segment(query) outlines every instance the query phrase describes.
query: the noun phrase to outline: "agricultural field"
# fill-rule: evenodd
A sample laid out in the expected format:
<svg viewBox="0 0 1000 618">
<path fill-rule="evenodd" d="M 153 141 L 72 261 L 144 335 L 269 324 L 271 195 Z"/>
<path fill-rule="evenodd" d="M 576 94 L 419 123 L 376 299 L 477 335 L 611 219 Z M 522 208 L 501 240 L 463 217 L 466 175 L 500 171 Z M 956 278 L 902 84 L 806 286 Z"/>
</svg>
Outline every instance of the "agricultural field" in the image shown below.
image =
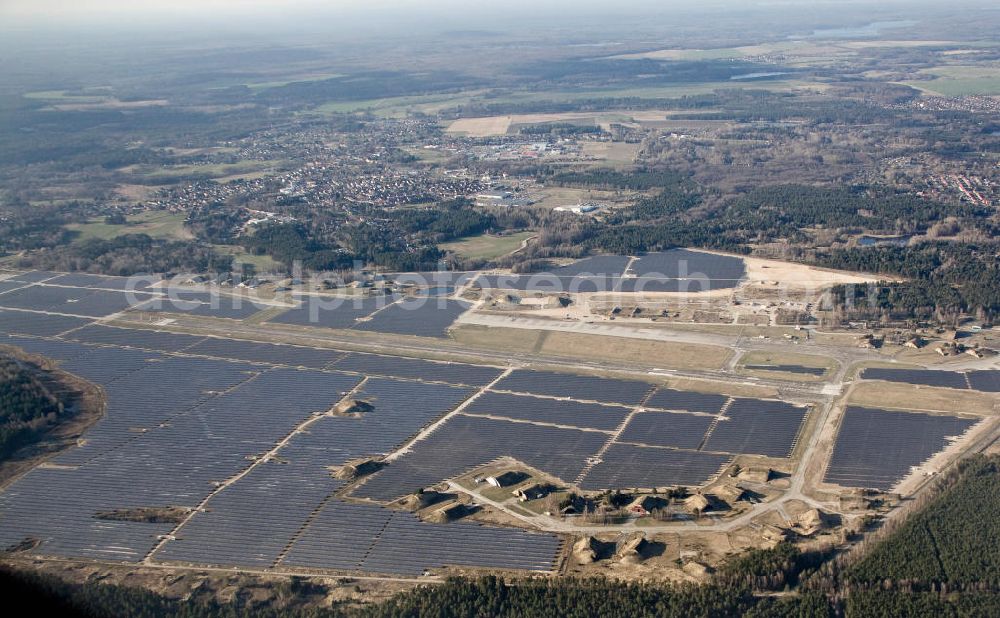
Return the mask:
<svg viewBox="0 0 1000 618">
<path fill-rule="evenodd" d="M 474 259 L 491 260 L 511 253 L 521 248 L 522 244 L 528 241 L 535 235 L 531 232 L 523 232 L 499 236 L 485 234 L 440 244 L 441 249 L 446 251 L 453 252 L 465 258 Z"/>
<path fill-rule="evenodd" d="M 971 95 L 1000 95 L 1000 67 L 987 65 L 962 66 L 958 65 L 946 65 L 937 67 L 920 70 L 920 75 L 923 79 L 906 81 L 906 84 L 930 94 L 953 97 Z"/>
<path fill-rule="evenodd" d="M 78 233 L 77 240 L 82 241 L 92 239 L 109 240 L 125 234 L 145 234 L 154 238 L 171 239 L 189 239 L 192 235 L 183 227 L 186 216 L 182 213 L 176 213 L 160 211 L 148 211 L 137 215 L 130 215 L 126 217 L 126 223 L 120 225 L 107 223 L 102 220 L 96 220 L 82 224 L 70 224 L 65 227 L 71 231 Z"/>
</svg>

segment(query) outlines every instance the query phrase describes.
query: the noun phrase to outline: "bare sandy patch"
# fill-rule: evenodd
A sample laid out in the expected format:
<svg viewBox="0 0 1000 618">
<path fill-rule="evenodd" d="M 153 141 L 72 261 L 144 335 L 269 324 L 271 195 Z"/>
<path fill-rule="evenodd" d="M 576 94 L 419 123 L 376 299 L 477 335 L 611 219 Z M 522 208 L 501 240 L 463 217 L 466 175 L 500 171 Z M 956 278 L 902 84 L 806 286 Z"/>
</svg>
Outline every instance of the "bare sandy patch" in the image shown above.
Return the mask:
<svg viewBox="0 0 1000 618">
<path fill-rule="evenodd" d="M 877 277 L 872 275 L 827 269 L 789 262 L 751 257 L 745 257 L 744 262 L 746 266 L 746 280 L 753 282 L 770 282 L 775 281 L 789 286 L 818 288 L 841 284 L 861 284 L 885 280 L 887 277 Z"/>
</svg>

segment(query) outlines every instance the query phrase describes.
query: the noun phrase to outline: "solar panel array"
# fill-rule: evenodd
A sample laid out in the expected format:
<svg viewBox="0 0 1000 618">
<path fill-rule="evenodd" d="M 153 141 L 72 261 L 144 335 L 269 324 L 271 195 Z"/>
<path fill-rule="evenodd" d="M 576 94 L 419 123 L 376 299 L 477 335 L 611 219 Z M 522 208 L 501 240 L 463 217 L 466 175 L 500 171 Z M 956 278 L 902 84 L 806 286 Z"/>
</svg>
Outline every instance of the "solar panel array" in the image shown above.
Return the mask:
<svg viewBox="0 0 1000 618">
<path fill-rule="evenodd" d="M 968 372 L 967 376 L 971 389 L 986 392 L 1000 392 L 1000 370 L 979 370 Z"/>
<path fill-rule="evenodd" d="M 335 370 L 354 372 L 371 375 L 444 382 L 454 384 L 476 386 L 484 386 L 498 377 L 502 370 L 493 367 L 456 363 L 438 362 L 416 359 L 359 353 L 350 353 L 330 366 Z"/>
<path fill-rule="evenodd" d="M 593 401 L 631 405 L 638 405 L 652 389 L 651 385 L 645 382 L 580 375 L 567 374 L 539 371 L 515 371 L 498 382 L 493 388 L 497 390 L 525 393 L 556 397 L 564 397 L 587 401 Z"/>
<path fill-rule="evenodd" d="M 366 297 L 344 298 L 305 296 L 297 298 L 302 304 L 268 320 L 275 323 L 342 329 L 350 328 L 356 325 L 358 319 L 366 317 L 381 308 L 385 307 L 395 301 L 397 297 L 370 296 Z"/>
<path fill-rule="evenodd" d="M 744 369 L 770 371 L 808 375 L 821 376 L 825 374 L 827 369 L 820 367 L 811 367 L 799 365 L 782 364 L 772 365 L 750 364 L 744 366 Z"/>
<path fill-rule="evenodd" d="M 143 290 L 149 288 L 151 284 L 158 282 L 160 278 L 156 276 L 119 277 L 81 273 L 68 273 L 45 279 L 47 284 L 87 288 L 96 288 L 120 290 Z"/>
<path fill-rule="evenodd" d="M 572 401 L 547 399 L 503 393 L 487 392 L 478 398 L 462 411 L 467 413 L 500 416 L 513 419 L 521 419 L 537 422 L 597 429 L 609 431 L 616 429 L 630 412 L 630 408 Z"/>
<path fill-rule="evenodd" d="M 658 412 L 645 412 L 634 415 L 618 438 L 619 442 L 635 443 L 653 446 L 660 446 L 694 450 L 700 447 L 709 428 L 715 420 L 714 416 Z"/>
<path fill-rule="evenodd" d="M 583 471 L 588 457 L 596 453 L 608 438 L 606 433 L 462 415 L 458 414 L 421 441 L 414 444 L 411 451 L 393 462 L 354 491 L 354 495 L 382 501 L 389 501 L 461 474 L 502 456 L 510 456 L 530 466 L 547 472 L 561 479 L 572 481 Z"/>
<path fill-rule="evenodd" d="M 481 287 L 530 291 L 579 293 L 612 291 L 633 292 L 695 292 L 735 287 L 745 274 L 745 266 L 741 258 L 687 250 L 671 250 L 664 252 L 645 255 L 634 261 L 626 275 L 624 271 L 631 258 L 620 256 L 600 256 L 584 259 L 570 265 L 528 275 L 501 275 L 481 276 L 477 281 Z"/>
<path fill-rule="evenodd" d="M 25 272 L 15 273 L 7 279 L 27 283 L 33 283 L 45 281 L 61 275 L 59 273 L 44 271 L 29 271 Z"/>
<path fill-rule="evenodd" d="M 59 313 L 90 317 L 104 317 L 124 310 L 134 305 L 152 298 L 150 294 L 99 290 L 87 288 L 60 287 L 38 284 L 0 294 L 0 306 L 7 308 Z"/>
<path fill-rule="evenodd" d="M 178 352 L 190 347 L 203 340 L 204 337 L 173 333 L 137 329 L 119 328 L 97 324 L 93 324 L 74 331 L 65 336 L 65 338 L 80 342 L 147 349 L 168 352 Z"/>
<path fill-rule="evenodd" d="M 83 326 L 89 323 L 90 319 L 57 315 L 50 315 L 21 311 L 0 309 L 0 332 L 12 334 L 21 334 L 43 336 L 54 336 L 66 331 Z"/>
<path fill-rule="evenodd" d="M 949 445 L 948 438 L 962 435 L 976 424 L 976 420 L 959 417 L 876 409 L 852 406 L 846 409 L 824 481 L 845 486 L 870 488 L 887 491 L 911 473 L 913 467 L 918 466 Z"/>
<path fill-rule="evenodd" d="M 344 353 L 338 351 L 287 345 L 263 343 L 239 340 L 215 338 L 206 338 L 184 349 L 184 354 L 200 355 L 280 365 L 299 366 L 321 369 L 343 357 Z"/>
<path fill-rule="evenodd" d="M 658 388 L 647 400 L 643 407 L 670 410 L 675 410 L 716 414 L 721 410 L 729 398 L 724 395 L 682 391 L 665 388 Z"/>
<path fill-rule="evenodd" d="M 14 280 L 0 280 L 0 295 L 1 295 L 12 290 L 19 289 L 25 287 L 27 283 Z"/>
<path fill-rule="evenodd" d="M 807 410 L 784 402 L 739 398 L 734 400 L 707 439 L 703 450 L 732 453 L 755 454 L 773 457 L 788 457 L 793 449 L 799 432 L 806 418 Z"/>
<path fill-rule="evenodd" d="M 963 373 L 943 371 L 908 369 L 880 368 L 865 368 L 860 376 L 864 379 L 879 380 L 960 389 L 968 389 L 968 384 Z"/>
<path fill-rule="evenodd" d="M 444 525 L 424 523 L 411 513 L 385 510 L 371 505 L 330 500 L 290 550 L 282 563 L 289 566 L 419 575 L 430 569 L 449 565 L 543 571 L 551 570 L 561 546 L 558 536 L 509 528 L 494 528 L 466 522 L 457 522 Z"/>
<path fill-rule="evenodd" d="M 596 490 L 620 488 L 640 488 L 651 489 L 670 486 L 693 486 L 705 484 L 732 460 L 729 455 L 661 448 L 644 447 L 627 444 L 612 444 L 602 456 L 602 461 L 593 467 L 579 485 L 584 490 Z"/>
<path fill-rule="evenodd" d="M 321 468 L 299 466 L 292 464 L 268 462 L 258 466 L 238 482 L 224 489 L 210 500 L 205 511 L 197 513 L 154 557 L 158 560 L 203 564 L 229 565 L 234 564 L 264 568 L 271 567 L 302 527 L 313 511 L 343 484 Z M 326 551 L 332 551 L 339 540 L 326 538 Z"/>
<path fill-rule="evenodd" d="M 22 338 L 12 341 L 64 361 L 64 367 L 103 385 L 108 397 L 107 416 L 88 432 L 86 443 L 55 458 L 65 468 L 33 470 L 0 495 L 0 544 L 6 548 L 30 538 L 41 540 L 37 554 L 140 561 L 174 525 L 96 519 L 96 513 L 121 509 L 199 505 L 217 484 L 238 474 L 311 414 L 327 410 L 362 379 L 358 376 L 299 369 L 268 368 L 212 359 L 169 357 L 151 351 Z M 290 564 L 310 546 L 326 568 L 335 568 L 330 557 L 340 555 L 338 544 L 355 545 L 351 535 L 316 537 L 335 505 L 354 508 L 330 497 L 341 485 L 326 469 L 357 456 L 382 454 L 402 443 L 420 428 L 470 396 L 471 389 L 443 385 L 372 377 L 353 395 L 374 405 L 359 418 L 322 417 L 281 449 L 275 462 L 263 463 L 213 497 L 154 555 L 157 560 L 270 568 L 301 534 L 301 542 L 290 554 Z M 373 507 L 357 524 L 364 532 L 364 554 L 343 568 L 407 574 L 445 565 L 551 570 L 560 542 L 557 536 L 465 524 L 443 526 L 421 523 L 414 516 Z M 392 520 L 390 525 L 377 525 L 381 516 Z"/>
<path fill-rule="evenodd" d="M 683 249 L 677 249 L 668 251 L 648 254 L 640 257 L 631 265 L 629 272 L 641 278 L 655 277 L 682 278 L 698 278 L 703 277 L 715 281 L 735 283 L 745 275 L 745 266 L 742 258 Z"/>
<path fill-rule="evenodd" d="M 137 308 L 143 311 L 152 312 L 178 313 L 198 316 L 239 320 L 247 319 L 263 310 L 276 306 L 267 303 L 257 302 L 238 296 L 221 294 L 207 291 L 203 292 L 168 290 L 163 291 L 169 295 L 155 298 Z"/>
<path fill-rule="evenodd" d="M 353 327 L 358 330 L 437 338 L 447 337 L 447 330 L 458 317 L 472 306 L 468 302 L 430 297 L 420 297 L 400 301 L 375 313 L 367 320 L 358 323 Z"/>
</svg>

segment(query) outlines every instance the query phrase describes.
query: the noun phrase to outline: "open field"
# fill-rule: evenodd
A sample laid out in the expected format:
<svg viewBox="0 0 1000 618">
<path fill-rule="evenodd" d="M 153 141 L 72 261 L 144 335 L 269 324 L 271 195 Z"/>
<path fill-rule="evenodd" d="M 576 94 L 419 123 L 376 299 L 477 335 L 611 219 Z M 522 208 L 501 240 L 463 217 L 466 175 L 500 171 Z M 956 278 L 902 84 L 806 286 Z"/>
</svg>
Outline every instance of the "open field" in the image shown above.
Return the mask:
<svg viewBox="0 0 1000 618">
<path fill-rule="evenodd" d="M 295 83 L 320 81 L 342 77 L 342 74 L 330 73 L 320 73 L 318 74 L 304 74 L 284 77 L 278 80 L 259 82 L 248 82 L 245 85 L 252 90 L 260 90 L 284 86 Z"/>
<path fill-rule="evenodd" d="M 578 358 L 587 358 L 622 361 L 635 360 L 647 366 L 674 368 L 716 369 L 724 365 L 731 355 L 731 351 L 726 348 L 715 346 L 642 340 L 629 340 L 606 336 L 553 331 L 548 334 L 541 346 L 540 351 L 545 354 Z"/>
<path fill-rule="evenodd" d="M 369 111 L 377 116 L 386 117 L 405 117 L 409 112 L 417 111 L 430 114 L 448 108 L 470 102 L 484 91 L 478 90 L 455 93 L 450 93 L 393 97 L 356 101 L 333 102 L 320 105 L 312 111 L 319 114 L 346 113 L 364 111 Z"/>
<path fill-rule="evenodd" d="M 602 165 L 614 168 L 626 167 L 634 163 L 639 150 L 639 145 L 620 142 L 583 142 L 583 152 L 585 155 L 599 159 Z"/>
<path fill-rule="evenodd" d="M 246 253 L 241 246 L 225 245 L 214 245 L 213 247 L 217 253 L 225 255 L 232 255 L 236 263 L 248 264 L 254 266 L 258 272 L 269 272 L 281 270 L 281 265 L 268 255 L 255 255 Z"/>
<path fill-rule="evenodd" d="M 148 211 L 141 214 L 127 216 L 127 224 L 121 225 L 106 224 L 103 220 L 96 220 L 83 224 L 70 224 L 65 227 L 70 230 L 80 233 L 77 240 L 81 241 L 95 238 L 103 240 L 107 240 L 127 234 L 145 234 L 154 238 L 173 239 L 188 239 L 192 237 L 189 231 L 184 228 L 185 214 L 160 211 Z"/>
<path fill-rule="evenodd" d="M 535 232 L 522 232 L 501 236 L 497 236 L 486 234 L 461 239 L 440 244 L 439 246 L 442 250 L 452 252 L 462 257 L 472 259 L 494 259 L 511 253 L 519 249 L 523 243 L 534 236 Z"/>
<path fill-rule="evenodd" d="M 776 281 L 785 286 L 798 288 L 817 289 L 839 284 L 861 284 L 886 279 L 885 276 L 869 276 L 857 273 L 820 268 L 806 265 L 751 257 L 745 257 L 744 261 L 747 270 L 746 275 L 747 279 L 752 282 L 771 282 Z"/>
<path fill-rule="evenodd" d="M 995 95 L 1000 94 L 1000 67 L 995 62 L 981 65 L 944 65 L 922 69 L 918 73 L 922 79 L 905 80 L 905 84 L 929 94 L 942 96 Z"/>
<path fill-rule="evenodd" d="M 202 179 L 215 179 L 262 172 L 269 169 L 279 168 L 284 165 L 284 161 L 275 160 L 261 161 L 250 160 L 227 164 L 221 164 L 154 166 L 139 165 L 123 168 L 119 170 L 135 178 L 134 182 L 140 180 L 152 183 L 165 184 Z"/>
</svg>

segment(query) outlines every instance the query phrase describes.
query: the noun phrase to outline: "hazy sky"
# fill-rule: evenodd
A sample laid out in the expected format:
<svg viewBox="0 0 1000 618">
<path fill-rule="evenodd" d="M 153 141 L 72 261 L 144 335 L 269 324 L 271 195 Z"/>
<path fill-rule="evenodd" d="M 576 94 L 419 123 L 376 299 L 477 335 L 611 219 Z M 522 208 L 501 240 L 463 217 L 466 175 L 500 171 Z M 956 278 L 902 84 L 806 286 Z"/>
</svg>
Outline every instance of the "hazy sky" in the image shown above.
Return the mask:
<svg viewBox="0 0 1000 618">
<path fill-rule="evenodd" d="M 295 12 L 320 12 L 331 14 L 369 9 L 415 9 L 437 11 L 462 8 L 467 11 L 513 11 L 531 7 L 552 10 L 616 11 L 657 7 L 664 10 L 681 5 L 696 6 L 729 4 L 735 7 L 770 6 L 785 4 L 883 4 L 900 2 L 865 0 L 689 0 L 568 0 L 230 0 L 0 0 L 0 16 L 27 18 L 68 19 L 94 14 L 133 16 L 225 13 L 240 14 Z"/>
<path fill-rule="evenodd" d="M 347 29 L 356 26 L 366 30 L 392 27 L 445 26 L 455 28 L 490 29 L 494 27 L 555 24 L 565 25 L 576 18 L 604 23 L 604 19 L 641 20 L 650 16 L 666 19 L 695 14 L 708 15 L 721 11 L 728 16 L 757 13 L 777 14 L 789 18 L 792 11 L 801 17 L 819 13 L 843 19 L 865 19 L 867 11 L 883 13 L 887 10 L 915 15 L 921 12 L 921 6 L 933 5 L 932 0 L 0 0 L 0 30 L 27 33 L 33 31 L 82 29 L 91 33 L 124 28 L 139 31 L 173 30 L 178 23 L 186 28 L 217 26 L 231 28 L 248 27 L 256 30 L 329 27 Z M 949 5 L 976 4 L 990 7 L 991 0 L 950 0 Z M 790 5 L 796 8 L 789 13 L 781 12 Z"/>
</svg>

